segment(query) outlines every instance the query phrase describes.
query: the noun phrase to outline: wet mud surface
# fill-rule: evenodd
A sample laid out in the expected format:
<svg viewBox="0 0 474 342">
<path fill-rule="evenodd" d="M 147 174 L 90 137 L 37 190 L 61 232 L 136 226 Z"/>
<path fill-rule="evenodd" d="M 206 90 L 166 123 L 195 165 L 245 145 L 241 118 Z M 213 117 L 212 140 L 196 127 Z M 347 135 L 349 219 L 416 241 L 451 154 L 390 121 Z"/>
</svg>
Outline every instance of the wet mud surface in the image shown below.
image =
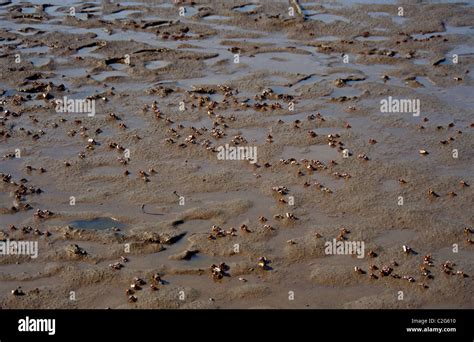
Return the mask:
<svg viewBox="0 0 474 342">
<path fill-rule="evenodd" d="M 0 241 L 38 241 L 38 257 L 0 255 L 0 307 L 5 308 L 473 308 L 474 246 L 473 188 L 474 162 L 474 109 L 472 68 L 474 60 L 474 7 L 466 3 L 400 3 L 393 1 L 322 3 L 300 1 L 304 16 L 290 15 L 287 1 L 203 1 L 172 3 L 153 1 L 113 2 L 105 1 L 4 1 L 0 3 L 0 173 Z M 420 100 L 420 114 L 381 112 L 381 100 L 389 97 Z M 225 145 L 257 147 L 256 164 L 245 160 L 219 160 L 217 148 Z M 364 257 L 325 254 L 326 241 L 364 241 Z M 57 101 L 65 98 L 95 100 L 95 116 L 80 112 L 57 112 Z M 21 296 L 11 292 L 21 286 Z M 405 15 L 397 15 L 401 5 Z"/>
</svg>

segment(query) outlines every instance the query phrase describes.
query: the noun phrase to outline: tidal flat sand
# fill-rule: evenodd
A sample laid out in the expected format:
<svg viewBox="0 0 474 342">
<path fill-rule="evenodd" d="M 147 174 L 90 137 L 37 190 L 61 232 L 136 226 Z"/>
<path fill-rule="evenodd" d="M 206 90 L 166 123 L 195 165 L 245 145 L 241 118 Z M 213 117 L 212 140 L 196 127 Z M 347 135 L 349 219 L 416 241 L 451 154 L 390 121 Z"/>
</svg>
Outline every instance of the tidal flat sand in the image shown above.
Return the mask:
<svg viewBox="0 0 474 342">
<path fill-rule="evenodd" d="M 86 1 L 8 1 L 0 2 L 0 175 L 0 241 L 3 245 L 22 242 L 32 250 L 37 246 L 37 257 L 4 252 L 0 257 L 0 308 L 474 308 L 474 244 L 473 188 L 474 184 L 474 92 L 472 72 L 474 61 L 474 7 L 472 2 L 371 0 L 349 1 L 299 1 L 300 10 L 286 1 Z M 244 161 L 234 150 L 254 156 Z M 219 154 L 226 145 L 228 154 Z"/>
</svg>

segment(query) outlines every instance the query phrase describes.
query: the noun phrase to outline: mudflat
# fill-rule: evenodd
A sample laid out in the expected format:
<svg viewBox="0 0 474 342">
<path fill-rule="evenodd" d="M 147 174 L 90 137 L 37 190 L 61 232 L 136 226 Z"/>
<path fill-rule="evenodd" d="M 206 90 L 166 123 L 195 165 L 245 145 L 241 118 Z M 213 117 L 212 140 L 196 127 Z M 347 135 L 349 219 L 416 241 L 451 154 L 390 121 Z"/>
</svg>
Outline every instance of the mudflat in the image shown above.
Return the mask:
<svg viewBox="0 0 474 342">
<path fill-rule="evenodd" d="M 418 5 L 386 1 L 299 2 L 299 7 L 286 1 L 211 1 L 179 2 L 141 1 L 1 1 L 0 6 L 0 153 L 0 240 L 9 248 L 0 248 L 0 308 L 474 308 L 474 224 L 473 209 L 474 111 L 472 67 L 474 62 L 474 5 L 467 3 L 421 1 Z"/>
</svg>

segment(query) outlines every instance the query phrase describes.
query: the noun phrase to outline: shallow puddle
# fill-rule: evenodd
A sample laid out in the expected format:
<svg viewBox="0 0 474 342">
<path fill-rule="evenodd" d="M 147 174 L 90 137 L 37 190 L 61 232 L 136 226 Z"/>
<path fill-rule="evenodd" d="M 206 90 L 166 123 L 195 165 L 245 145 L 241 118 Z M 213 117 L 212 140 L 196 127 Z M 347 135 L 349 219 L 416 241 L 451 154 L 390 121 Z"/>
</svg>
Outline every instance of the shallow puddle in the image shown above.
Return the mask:
<svg viewBox="0 0 474 342">
<path fill-rule="evenodd" d="M 306 17 L 311 20 L 316 20 L 321 21 L 327 24 L 328 23 L 332 23 L 338 21 L 349 22 L 349 20 L 343 16 L 330 14 L 320 13 L 321 14 L 316 14 Z"/>
<path fill-rule="evenodd" d="M 94 80 L 99 81 L 104 81 L 109 78 L 123 77 L 127 77 L 129 75 L 128 74 L 122 71 L 114 70 L 116 71 L 104 71 L 97 74 L 91 76 Z"/>
<path fill-rule="evenodd" d="M 238 7 L 234 8 L 234 11 L 242 13 L 247 13 L 255 10 L 259 6 L 252 4 L 247 4 L 249 5 L 245 5 Z"/>
<path fill-rule="evenodd" d="M 74 228 L 78 229 L 95 230 L 105 230 L 113 228 L 117 228 L 121 229 L 127 226 L 126 225 L 112 218 L 104 217 L 97 218 L 86 220 L 77 220 L 67 223 Z"/>
<path fill-rule="evenodd" d="M 156 61 L 147 62 L 145 65 L 146 68 L 150 70 L 154 70 L 166 67 L 167 66 L 171 63 L 167 61 L 156 60 Z"/>
<path fill-rule="evenodd" d="M 47 65 L 51 60 L 51 58 L 47 57 L 35 57 L 27 59 L 32 62 L 33 66 L 37 67 L 41 67 Z"/>
<path fill-rule="evenodd" d="M 230 18 L 226 16 L 216 15 L 210 15 L 203 18 L 205 20 L 229 20 Z"/>
</svg>

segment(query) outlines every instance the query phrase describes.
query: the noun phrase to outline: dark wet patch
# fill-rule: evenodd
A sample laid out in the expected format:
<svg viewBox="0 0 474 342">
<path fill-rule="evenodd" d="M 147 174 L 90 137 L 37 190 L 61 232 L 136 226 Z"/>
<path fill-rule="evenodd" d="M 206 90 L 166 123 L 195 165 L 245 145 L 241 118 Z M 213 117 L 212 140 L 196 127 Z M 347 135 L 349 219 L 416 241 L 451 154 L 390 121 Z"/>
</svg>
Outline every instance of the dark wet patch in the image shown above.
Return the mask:
<svg viewBox="0 0 474 342">
<path fill-rule="evenodd" d="M 174 220 L 176 221 L 172 222 L 172 226 L 175 227 L 180 226 L 178 225 L 184 224 L 185 221 L 180 219 L 181 220 Z"/>
</svg>

